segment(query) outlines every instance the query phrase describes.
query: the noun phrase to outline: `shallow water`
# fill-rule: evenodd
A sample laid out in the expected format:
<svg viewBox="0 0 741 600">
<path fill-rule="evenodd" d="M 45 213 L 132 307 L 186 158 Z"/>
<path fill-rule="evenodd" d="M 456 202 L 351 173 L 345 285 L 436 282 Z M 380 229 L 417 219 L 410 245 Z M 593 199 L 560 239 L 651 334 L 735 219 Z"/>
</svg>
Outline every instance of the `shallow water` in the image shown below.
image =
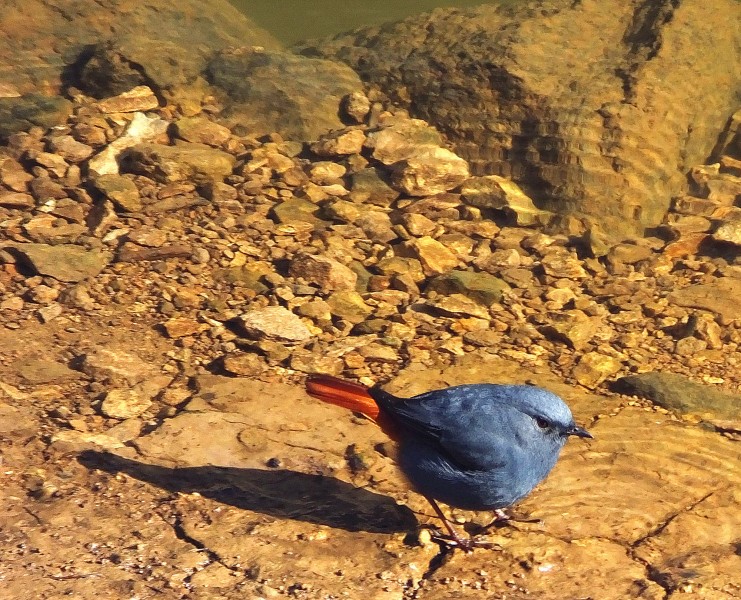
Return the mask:
<svg viewBox="0 0 741 600">
<path fill-rule="evenodd" d="M 402 2 L 395 0 L 376 0 L 372 2 L 365 0 L 294 0 L 290 1 L 260 0 L 230 0 L 233 5 L 284 43 L 289 44 L 305 39 L 328 36 L 362 26 L 394 21 L 440 7 L 454 7 L 459 8 L 487 4 L 498 4 L 509 3 L 514 0 L 503 0 L 488 2 L 477 0 L 406 0 Z"/>
</svg>

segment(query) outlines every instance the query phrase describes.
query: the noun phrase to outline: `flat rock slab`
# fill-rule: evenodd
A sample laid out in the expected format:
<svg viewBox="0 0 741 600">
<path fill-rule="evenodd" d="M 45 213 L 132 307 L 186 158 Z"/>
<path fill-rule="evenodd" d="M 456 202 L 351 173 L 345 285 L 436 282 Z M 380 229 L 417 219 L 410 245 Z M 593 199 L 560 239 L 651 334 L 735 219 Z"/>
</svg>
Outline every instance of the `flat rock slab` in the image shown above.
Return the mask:
<svg viewBox="0 0 741 600">
<path fill-rule="evenodd" d="M 741 304 L 738 300 L 741 296 L 741 279 L 731 278 L 721 278 L 711 283 L 694 285 L 675 291 L 668 296 L 668 300 L 680 306 L 704 309 L 719 315 L 728 322 L 741 318 Z"/>
<path fill-rule="evenodd" d="M 26 263 L 38 274 L 49 276 L 64 282 L 76 282 L 97 276 L 108 264 L 111 260 L 110 253 L 95 249 L 88 249 L 77 245 L 69 244 L 53 245 L 29 243 L 25 244 L 15 244 L 9 248 L 13 253 L 19 255 L 21 260 Z"/>
</svg>

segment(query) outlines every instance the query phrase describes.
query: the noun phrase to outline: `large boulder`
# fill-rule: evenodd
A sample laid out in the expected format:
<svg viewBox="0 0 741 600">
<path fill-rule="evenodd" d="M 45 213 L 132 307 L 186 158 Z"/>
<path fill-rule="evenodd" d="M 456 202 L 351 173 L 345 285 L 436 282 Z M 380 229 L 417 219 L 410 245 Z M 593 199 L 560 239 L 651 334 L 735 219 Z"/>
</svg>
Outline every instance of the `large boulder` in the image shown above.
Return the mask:
<svg viewBox="0 0 741 600">
<path fill-rule="evenodd" d="M 572 2 L 542 0 L 460 10 L 444 9 L 384 26 L 363 29 L 300 48 L 305 55 L 338 58 L 348 63 L 368 82 L 382 90 L 391 100 L 408 108 L 413 115 L 431 122 L 450 139 L 457 153 L 470 161 L 474 174 L 512 176 L 543 209 L 586 216 L 613 235 L 639 233 L 661 221 L 673 196 L 685 185 L 685 170 L 709 156 L 728 117 L 737 108 L 741 82 L 741 4 L 735 0 L 719 0 L 710 4 L 696 0 Z"/>
</svg>

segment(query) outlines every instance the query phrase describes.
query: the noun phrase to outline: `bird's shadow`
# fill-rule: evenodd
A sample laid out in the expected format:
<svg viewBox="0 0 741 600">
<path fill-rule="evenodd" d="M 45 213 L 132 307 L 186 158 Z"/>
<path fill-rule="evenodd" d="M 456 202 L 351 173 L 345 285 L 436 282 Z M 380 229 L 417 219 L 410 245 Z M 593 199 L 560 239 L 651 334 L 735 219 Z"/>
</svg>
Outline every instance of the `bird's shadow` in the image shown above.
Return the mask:
<svg viewBox="0 0 741 600">
<path fill-rule="evenodd" d="M 77 460 L 88 469 L 98 469 L 112 474 L 123 473 L 171 492 L 198 493 L 202 496 L 238 508 L 257 512 L 278 518 L 298 520 L 350 531 L 364 531 L 374 533 L 388 533 L 410 531 L 417 527 L 417 521 L 411 510 L 397 504 L 390 498 L 333 478 L 280 469 L 267 470 L 248 468 L 209 466 L 171 468 L 139 462 L 109 453 L 89 450 L 81 453 Z"/>
</svg>

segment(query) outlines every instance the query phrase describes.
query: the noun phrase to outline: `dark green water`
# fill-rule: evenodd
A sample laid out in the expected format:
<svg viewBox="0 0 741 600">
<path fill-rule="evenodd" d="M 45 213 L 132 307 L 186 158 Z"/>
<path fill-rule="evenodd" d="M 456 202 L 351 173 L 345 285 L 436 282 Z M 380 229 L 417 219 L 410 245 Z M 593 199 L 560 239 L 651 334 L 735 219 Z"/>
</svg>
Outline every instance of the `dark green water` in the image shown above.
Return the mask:
<svg viewBox="0 0 741 600">
<path fill-rule="evenodd" d="M 411 15 L 425 12 L 437 7 L 467 7 L 490 3 L 502 3 L 502 0 L 489 2 L 478 0 L 230 0 L 232 4 L 284 43 L 291 44 L 300 40 L 327 36 L 365 25 L 369 25 L 398 20 Z"/>
</svg>

